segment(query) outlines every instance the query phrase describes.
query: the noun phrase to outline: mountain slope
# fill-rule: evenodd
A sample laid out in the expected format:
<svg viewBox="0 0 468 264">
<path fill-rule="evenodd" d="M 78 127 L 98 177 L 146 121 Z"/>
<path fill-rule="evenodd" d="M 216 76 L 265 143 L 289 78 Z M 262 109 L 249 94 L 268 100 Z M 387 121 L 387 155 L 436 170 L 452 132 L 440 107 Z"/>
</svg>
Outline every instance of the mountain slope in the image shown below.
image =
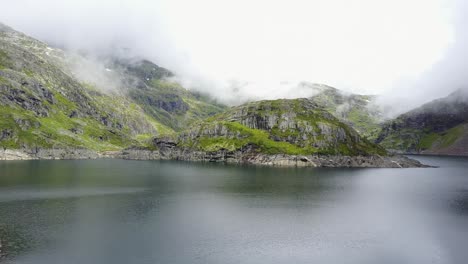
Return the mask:
<svg viewBox="0 0 468 264">
<path fill-rule="evenodd" d="M 374 96 L 346 93 L 335 88 L 323 84 L 301 83 L 299 88 L 313 90 L 314 95 L 310 97 L 312 101 L 323 107 L 343 122 L 354 128 L 360 135 L 372 140 L 377 136 L 380 130 L 380 124 L 383 119 L 382 114 L 378 107 L 373 104 Z"/>
<path fill-rule="evenodd" d="M 308 155 L 312 154 L 361 155 L 386 154 L 383 149 L 361 137 L 358 133 L 313 102 L 307 99 L 296 99 L 288 100 L 279 100 L 254 102 L 232 108 L 225 112 L 209 119 L 180 134 L 177 139 L 177 145 L 202 151 L 212 151 L 227 150 L 231 151 L 249 148 L 261 153 L 272 154 Z"/>
<path fill-rule="evenodd" d="M 160 67 L 150 61 L 142 60 L 134 62 L 128 60 L 116 59 L 107 64 L 109 68 L 119 71 L 120 75 L 125 77 L 122 81 L 129 97 L 131 98 L 143 108 L 146 113 L 166 126 L 176 131 L 184 129 L 193 122 L 203 119 L 221 112 L 226 108 L 224 105 L 219 104 L 205 95 L 187 90 L 178 83 L 170 80 L 175 75 L 168 70 Z"/>
<path fill-rule="evenodd" d="M 0 23 L 0 146 L 4 148 L 85 148 L 102 151 L 119 149 L 133 145 L 145 144 L 150 137 L 163 133 L 170 133 L 192 122 L 221 111 L 223 107 L 213 103 L 208 99 L 185 90 L 174 82 L 164 79 L 174 74 L 148 61 L 140 60 L 119 62 L 117 67 L 111 69 L 103 67 L 91 60 L 80 55 L 52 48 L 43 43 L 14 30 Z M 116 59 L 107 59 L 110 65 L 117 65 Z M 184 106 L 180 110 L 174 100 Z"/>
<path fill-rule="evenodd" d="M 153 124 L 154 120 L 145 115 L 140 108 L 123 97 L 107 95 L 97 90 L 88 89 L 77 80 L 65 72 L 45 54 L 42 56 L 29 50 L 49 49 L 46 45 L 30 38 L 3 25 L 0 29 L 0 145 L 7 148 L 23 148 L 44 147 L 48 148 L 69 147 L 78 147 L 94 149 L 115 149 L 135 143 L 138 136 L 146 134 L 155 134 L 158 127 Z"/>
<path fill-rule="evenodd" d="M 376 141 L 378 143 L 388 149 L 404 152 L 424 153 L 458 155 L 468 155 L 468 95 L 466 91 L 458 90 L 444 98 L 435 100 L 400 116 L 395 119 L 385 123 Z"/>
</svg>

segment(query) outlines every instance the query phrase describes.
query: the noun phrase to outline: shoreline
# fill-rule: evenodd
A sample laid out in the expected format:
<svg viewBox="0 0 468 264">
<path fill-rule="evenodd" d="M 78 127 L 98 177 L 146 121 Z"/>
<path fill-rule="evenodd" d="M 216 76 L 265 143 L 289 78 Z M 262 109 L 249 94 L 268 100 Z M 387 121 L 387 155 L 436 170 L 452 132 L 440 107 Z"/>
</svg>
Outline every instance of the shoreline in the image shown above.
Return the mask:
<svg viewBox="0 0 468 264">
<path fill-rule="evenodd" d="M 326 155 L 303 155 L 267 154 L 236 151 L 223 151 L 209 152 L 195 151 L 187 149 L 160 149 L 156 150 L 138 149 L 127 149 L 119 151 L 96 152 L 91 150 L 83 149 L 42 149 L 36 148 L 19 150 L 15 149 L 0 149 L 0 161 L 15 160 L 70 160 L 101 159 L 106 158 L 115 159 L 138 160 L 175 160 L 199 162 L 212 162 L 232 164 L 246 164 L 279 167 L 332 167 L 355 168 L 408 168 L 431 167 L 413 159 L 401 155 L 385 156 L 348 156 Z"/>
<path fill-rule="evenodd" d="M 389 153 L 393 155 L 409 155 L 407 156 L 415 155 L 426 156 L 453 157 L 468 157 L 468 153 L 458 154 L 451 153 L 435 152 L 426 151 L 420 152 L 405 152 L 392 150 L 388 150 Z"/>
</svg>

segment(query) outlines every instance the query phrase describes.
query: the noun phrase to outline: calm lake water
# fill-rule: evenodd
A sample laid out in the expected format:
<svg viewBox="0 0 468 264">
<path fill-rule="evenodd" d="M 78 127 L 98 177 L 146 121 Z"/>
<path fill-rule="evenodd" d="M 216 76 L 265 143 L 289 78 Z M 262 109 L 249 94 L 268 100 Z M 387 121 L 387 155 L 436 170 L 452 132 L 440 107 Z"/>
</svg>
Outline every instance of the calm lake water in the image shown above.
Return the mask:
<svg viewBox="0 0 468 264">
<path fill-rule="evenodd" d="M 333 169 L 253 167 L 166 161 L 91 160 L 87 161 L 26 161 L 0 162 L 0 239 L 9 257 L 2 262 L 43 264 L 60 263 L 113 263 L 224 263 L 422 263 L 468 263 L 468 158 L 415 157 L 427 164 L 438 165 L 440 168 L 408 169 Z"/>
</svg>

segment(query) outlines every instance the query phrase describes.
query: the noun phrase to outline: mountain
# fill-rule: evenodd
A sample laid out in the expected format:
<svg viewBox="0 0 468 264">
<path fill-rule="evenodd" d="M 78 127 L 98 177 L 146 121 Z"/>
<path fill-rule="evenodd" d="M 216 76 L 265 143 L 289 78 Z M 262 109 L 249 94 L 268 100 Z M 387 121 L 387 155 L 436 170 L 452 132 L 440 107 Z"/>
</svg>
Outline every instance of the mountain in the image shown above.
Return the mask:
<svg viewBox="0 0 468 264">
<path fill-rule="evenodd" d="M 306 89 L 314 94 L 309 99 L 321 106 L 343 122 L 354 128 L 360 135 L 369 139 L 370 140 L 374 140 L 377 136 L 381 128 L 380 124 L 383 119 L 382 113 L 379 108 L 374 102 L 375 100 L 375 96 L 369 95 L 363 95 L 348 93 L 327 85 L 303 82 L 299 84 L 299 89 L 303 90 Z"/>
<path fill-rule="evenodd" d="M 359 134 L 352 126 L 365 135 L 372 131 L 378 113 L 369 110 L 370 96 L 346 95 L 331 87 L 319 86 L 321 92 L 308 99 L 277 100 L 253 102 L 228 109 L 206 95 L 187 90 L 175 81 L 178 76 L 146 59 L 117 56 L 93 57 L 85 54 L 57 49 L 0 24 L 0 148 L 0 157 L 8 159 L 97 157 L 97 152 L 104 152 L 108 155 L 124 157 L 129 150 L 143 150 L 151 156 L 190 160 L 225 160 L 229 157 L 239 162 L 247 160 L 262 164 L 291 164 L 309 166 L 400 167 L 421 165 L 401 158 L 386 158 L 386 151 Z"/>
<path fill-rule="evenodd" d="M 202 95 L 188 91 L 172 80 L 173 73 L 147 60 L 136 59 L 104 58 L 102 64 L 77 53 L 73 53 L 54 48 L 14 30 L 7 26 L 0 24 L 0 146 L 4 148 L 17 149 L 46 148 L 84 148 L 98 151 L 116 150 L 135 145 L 143 145 L 154 135 L 172 133 L 198 120 L 220 112 L 224 107 Z"/>
<path fill-rule="evenodd" d="M 172 72 L 157 65 L 147 60 L 142 60 L 135 62 L 127 60 L 117 59 L 107 63 L 107 69 L 111 69 L 119 72 L 121 76 L 126 76 L 126 79 L 121 80 L 127 88 L 129 97 L 135 101 L 149 115 L 174 131 L 179 131 L 185 128 L 192 122 L 203 119 L 221 112 L 227 107 L 218 103 L 206 95 L 185 89 L 179 83 L 170 80 L 175 76 Z"/>
<path fill-rule="evenodd" d="M 382 130 L 377 138 L 376 142 L 388 149 L 401 152 L 454 155 L 468 155 L 468 91 L 458 90 L 444 98 L 432 101 L 418 108 L 397 117 L 396 119 L 386 122 L 383 126 Z"/>
<path fill-rule="evenodd" d="M 170 137 L 156 137 L 153 141 L 153 148 L 135 148 L 124 150 L 118 157 L 128 159 L 160 159 L 221 162 L 243 164 L 288 166 L 329 167 L 418 167 L 425 166 L 418 162 L 401 156 L 388 156 L 384 149 L 362 137 L 353 129 L 336 118 L 320 106 L 308 99 L 282 99 L 253 102 L 231 108 L 224 112 L 193 125 L 188 129 Z"/>
<path fill-rule="evenodd" d="M 340 121 L 320 106 L 309 99 L 282 99 L 278 100 L 253 102 L 232 108 L 225 112 L 210 118 L 186 131 L 182 132 L 178 138 L 178 144 L 204 151 L 216 151 L 221 149 L 236 150 L 248 146 L 253 146 L 263 153 L 272 154 L 290 154 L 294 155 L 301 154 L 325 154 L 358 155 L 385 154 L 384 150 L 359 135 L 356 131 Z"/>
<path fill-rule="evenodd" d="M 299 155 L 346 155 L 350 156 L 365 155 L 386 155 L 385 150 L 363 138 L 353 129 L 341 122 L 332 115 L 309 99 L 280 99 L 280 100 L 252 102 L 240 106 L 234 107 L 222 113 L 207 119 L 178 134 L 171 142 L 179 148 L 210 153 L 222 151 L 234 152 L 240 151 L 244 154 L 248 153 L 252 154 L 257 153 L 272 155 L 276 154 Z"/>
</svg>

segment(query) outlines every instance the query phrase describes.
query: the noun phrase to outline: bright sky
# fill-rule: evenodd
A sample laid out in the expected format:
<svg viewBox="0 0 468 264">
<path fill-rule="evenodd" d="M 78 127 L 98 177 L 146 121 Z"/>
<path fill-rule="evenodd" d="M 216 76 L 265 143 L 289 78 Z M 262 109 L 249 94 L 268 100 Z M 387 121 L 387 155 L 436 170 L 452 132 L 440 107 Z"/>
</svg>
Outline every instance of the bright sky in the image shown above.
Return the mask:
<svg viewBox="0 0 468 264">
<path fill-rule="evenodd" d="M 288 81 L 297 81 L 306 80 L 347 87 L 352 90 L 375 93 L 392 86 L 394 82 L 404 78 L 415 78 L 443 57 L 453 38 L 453 30 L 442 0 L 400 0 L 386 1 L 364 0 L 355 1 L 343 0 L 322 0 L 254 1 L 246 0 L 230 1 L 208 0 L 191 1 L 171 0 L 164 6 L 172 38 L 179 48 L 187 53 L 191 63 L 203 73 L 209 74 L 211 78 L 236 79 L 255 82 Z"/>
<path fill-rule="evenodd" d="M 16 28 L 41 39 L 76 48 L 102 50 L 121 45 L 131 47 L 136 54 L 146 56 L 179 73 L 185 83 L 204 89 L 220 97 L 239 96 L 254 96 L 262 98 L 281 97 L 294 97 L 286 83 L 305 81 L 324 83 L 352 92 L 377 94 L 390 92 L 400 86 L 409 87 L 432 70 L 434 66 L 444 58 L 456 39 L 456 29 L 454 23 L 454 14 L 460 2 L 456 0 L 290 0 L 285 1 L 263 0 L 162 0 L 158 1 L 112 0 L 97 1 L 19 0 L 11 1 L 3 0 L 0 20 Z M 238 94 L 232 94 L 232 83 L 245 83 Z"/>
</svg>

